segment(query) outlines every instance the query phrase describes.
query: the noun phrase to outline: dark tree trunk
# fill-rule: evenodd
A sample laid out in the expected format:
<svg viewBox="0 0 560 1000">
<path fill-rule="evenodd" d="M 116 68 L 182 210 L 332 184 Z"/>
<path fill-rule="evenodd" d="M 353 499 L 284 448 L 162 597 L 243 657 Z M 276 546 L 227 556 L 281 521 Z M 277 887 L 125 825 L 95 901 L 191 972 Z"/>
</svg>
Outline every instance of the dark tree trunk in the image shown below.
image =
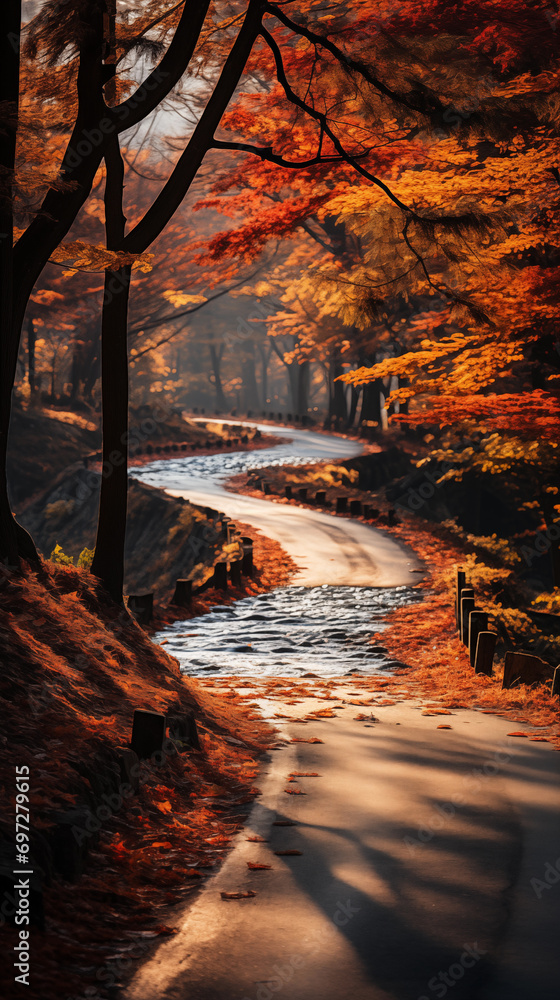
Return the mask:
<svg viewBox="0 0 560 1000">
<path fill-rule="evenodd" d="M 267 346 L 259 345 L 258 347 L 261 358 L 261 385 L 262 405 L 263 409 L 266 409 L 268 394 L 268 367 L 271 354 L 271 348 L 268 344 Z"/>
<path fill-rule="evenodd" d="M 28 367 L 28 380 L 32 398 L 37 389 L 36 378 L 35 351 L 36 333 L 33 318 L 28 317 L 27 324 Z"/>
<path fill-rule="evenodd" d="M 210 344 L 209 347 L 213 373 L 213 383 L 216 394 L 216 409 L 218 413 L 227 410 L 227 402 L 223 390 L 223 386 L 221 378 L 221 363 L 224 351 L 224 344 L 217 348 L 215 344 Z"/>
<path fill-rule="evenodd" d="M 21 0 L 4 0 L 2 15 L 2 30 L 0 40 L 0 94 L 5 106 L 5 123 L 0 132 L 0 559 L 11 565 L 18 565 L 19 556 L 35 560 L 39 557 L 28 533 L 14 519 L 9 501 L 6 464 L 12 393 L 17 367 L 20 336 L 14 337 L 13 185 L 19 110 L 19 83 L 21 8 Z"/>
<path fill-rule="evenodd" d="M 309 360 L 295 365 L 295 377 L 296 395 L 293 402 L 295 412 L 301 415 L 306 415 L 309 407 L 310 364 Z"/>
<path fill-rule="evenodd" d="M 355 421 L 359 399 L 361 388 L 353 385 L 351 386 L 350 409 L 347 424 L 348 429 L 353 427 Z"/>
<path fill-rule="evenodd" d="M 0 134 L 0 170 L 5 180 L 0 221 L 0 232 L 7 234 L 0 241 L 0 313 L 1 319 L 0 340 L 0 557 L 14 564 L 19 553 L 27 558 L 38 558 L 30 536 L 15 521 L 11 513 L 7 487 L 6 462 L 12 391 L 15 377 L 21 334 L 27 304 L 35 283 L 53 252 L 66 235 L 89 194 L 98 168 L 103 158 L 108 137 L 99 144 L 89 143 L 90 153 L 83 153 L 84 133 L 98 134 L 101 121 L 107 118 L 107 110 L 102 100 L 103 72 L 103 6 L 95 0 L 82 6 L 79 64 L 77 78 L 78 112 L 60 172 L 65 185 L 57 184 L 48 190 L 40 210 L 19 240 L 12 256 L 12 231 L 11 191 L 15 150 L 19 86 L 19 45 L 21 18 L 21 0 L 3 0 L 0 48 L 0 92 L 6 105 L 14 110 L 9 127 Z M 184 9 L 170 45 L 160 62 L 137 91 L 121 104 L 118 115 L 112 118 L 112 137 L 144 120 L 161 102 L 180 80 L 192 57 L 209 7 L 209 0 L 192 0 Z M 16 280 L 12 281 L 12 266 Z"/>
<path fill-rule="evenodd" d="M 366 383 L 363 387 L 362 404 L 360 415 L 360 424 L 370 421 L 374 422 L 381 428 L 382 424 L 381 409 L 381 393 L 383 388 L 382 381 L 378 379 L 373 382 Z"/>
<path fill-rule="evenodd" d="M 127 504 L 128 372 L 127 325 L 130 282 L 130 266 L 114 271 L 106 271 L 101 338 L 103 458 L 99 513 L 95 551 L 91 569 L 117 603 L 123 602 L 124 555 Z M 105 198 L 107 244 L 109 249 L 117 247 L 124 239 L 125 221 L 122 209 L 123 197 L 124 165 L 120 152 L 118 139 L 114 138 L 106 157 L 107 172 Z"/>
<path fill-rule="evenodd" d="M 259 405 L 259 397 L 256 374 L 256 369 L 253 345 L 247 345 L 241 360 L 242 386 L 242 392 L 241 409 L 246 411 L 258 409 Z"/>
<path fill-rule="evenodd" d="M 346 388 L 345 383 L 336 380 L 343 372 L 342 366 L 336 350 L 331 357 L 329 368 L 329 375 L 331 386 L 328 417 L 330 419 L 335 418 L 344 422 L 347 420 L 347 411 Z"/>
</svg>

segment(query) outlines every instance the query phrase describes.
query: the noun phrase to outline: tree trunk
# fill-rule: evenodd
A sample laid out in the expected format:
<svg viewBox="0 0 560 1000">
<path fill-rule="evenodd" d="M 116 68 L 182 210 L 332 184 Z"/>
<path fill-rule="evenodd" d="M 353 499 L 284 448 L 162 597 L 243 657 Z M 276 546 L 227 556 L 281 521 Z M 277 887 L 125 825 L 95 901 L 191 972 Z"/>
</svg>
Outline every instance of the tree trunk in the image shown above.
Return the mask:
<svg viewBox="0 0 560 1000">
<path fill-rule="evenodd" d="M 221 362 L 224 350 L 224 344 L 217 348 L 214 344 L 210 344 L 209 347 L 213 373 L 213 383 L 216 394 L 216 410 L 219 414 L 227 409 L 227 402 L 223 390 L 223 386 L 221 378 Z"/>
<path fill-rule="evenodd" d="M 259 398 L 256 374 L 256 369 L 254 353 L 254 345 L 247 345 L 241 360 L 242 388 L 242 392 L 241 409 L 245 411 L 258 409 L 259 405 Z"/>
<path fill-rule="evenodd" d="M 13 180 L 14 176 L 19 107 L 19 80 L 21 13 L 21 0 L 4 0 L 2 15 L 2 29 L 0 41 L 0 91 L 5 107 L 6 122 L 0 133 L 0 517 L 0 559 L 14 566 L 18 565 L 20 555 L 29 559 L 38 560 L 37 552 L 30 536 L 14 519 L 9 500 L 6 465 L 12 394 L 19 351 L 19 337 L 14 336 Z"/>
<path fill-rule="evenodd" d="M 351 385 L 351 402 L 347 425 L 348 429 L 352 428 L 355 421 L 361 387 Z"/>
<path fill-rule="evenodd" d="M 296 396 L 293 400 L 293 403 L 295 412 L 303 416 L 307 414 L 309 403 L 310 365 L 310 361 L 306 361 L 295 365 L 295 376 Z"/>
<path fill-rule="evenodd" d="M 33 397 L 37 389 L 36 376 L 35 353 L 36 333 L 33 319 L 30 316 L 27 321 L 27 335 L 28 357 L 28 381 L 30 389 L 31 397 Z"/>
<path fill-rule="evenodd" d="M 381 428 L 382 424 L 381 409 L 381 399 L 382 383 L 380 379 L 367 383 L 363 385 L 362 404 L 359 423 L 361 424 L 367 421 L 373 421 Z"/>
<path fill-rule="evenodd" d="M 266 410 L 268 395 L 268 366 L 271 354 L 271 347 L 267 344 L 263 345 L 259 344 L 258 348 L 261 359 L 261 386 L 262 408 Z"/>
<path fill-rule="evenodd" d="M 335 418 L 345 422 L 347 419 L 347 403 L 344 383 L 336 380 L 343 371 L 338 354 L 338 351 L 334 351 L 330 360 L 330 380 L 332 388 L 329 401 L 329 411 L 328 415 L 329 419 Z"/>
<path fill-rule="evenodd" d="M 114 271 L 106 271 L 102 320 L 101 343 L 103 458 L 99 513 L 95 551 L 91 569 L 117 603 L 123 603 L 124 560 L 127 503 L 128 375 L 127 323 L 130 282 L 130 266 Z M 117 247 L 124 237 L 125 221 L 122 208 L 123 202 L 124 167 L 120 151 L 118 138 L 115 137 L 107 152 L 105 200 L 107 244 L 109 249 Z"/>
</svg>

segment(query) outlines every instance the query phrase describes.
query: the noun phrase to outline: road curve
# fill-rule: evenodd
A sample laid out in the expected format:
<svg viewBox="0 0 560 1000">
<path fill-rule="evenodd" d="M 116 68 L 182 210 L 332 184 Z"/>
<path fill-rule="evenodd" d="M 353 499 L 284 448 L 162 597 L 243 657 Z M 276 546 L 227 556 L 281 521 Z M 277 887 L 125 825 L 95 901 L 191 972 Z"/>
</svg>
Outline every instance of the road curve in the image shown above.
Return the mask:
<svg viewBox="0 0 560 1000">
<path fill-rule="evenodd" d="M 223 485 L 223 473 L 200 476 L 200 462 L 182 459 L 155 463 L 135 473 L 144 480 L 164 488 L 171 495 L 180 496 L 197 504 L 216 508 L 228 516 L 251 525 L 279 543 L 299 567 L 292 583 L 312 587 L 324 584 L 391 587 L 418 584 L 420 564 L 414 554 L 403 547 L 387 534 L 360 521 L 229 492 Z M 363 451 L 362 447 L 357 441 L 332 435 L 262 424 L 262 430 L 287 439 L 285 444 L 242 456 L 252 465 L 279 464 L 293 457 L 297 460 L 324 461 L 355 457 Z"/>
<path fill-rule="evenodd" d="M 258 781 L 261 793 L 223 866 L 206 883 L 198 899 L 183 909 L 177 933 L 137 970 L 122 1000 L 272 1000 L 276 994 L 288 1000 L 423 1000 L 449 995 L 458 1000 L 556 1000 L 558 976 L 557 920 L 559 881 L 560 759 L 549 744 L 519 739 L 511 722 L 456 708 L 440 729 L 440 716 L 422 715 L 422 702 L 375 699 L 375 716 L 356 715 L 356 688 L 343 678 L 332 692 L 333 718 L 317 718 L 306 734 L 320 737 L 318 744 L 302 742 L 301 721 L 287 721 Z M 183 463 L 166 463 L 150 481 L 168 490 L 252 524 L 279 541 L 300 567 L 295 583 L 314 585 L 327 583 L 388 586 L 411 582 L 415 559 L 383 533 L 352 520 L 229 493 L 216 479 L 189 476 Z M 312 449 L 319 437 L 323 459 L 340 458 L 340 450 L 355 442 L 297 431 L 300 447 Z M 308 710 L 326 707 L 322 698 L 282 704 L 282 712 L 300 720 Z M 286 795 L 286 777 L 297 767 L 302 795 Z M 261 702 L 264 713 L 278 726 L 278 702 Z M 225 901 L 220 892 L 251 892 L 247 898 Z M 247 863 L 257 861 L 271 867 L 250 871 Z"/>
</svg>

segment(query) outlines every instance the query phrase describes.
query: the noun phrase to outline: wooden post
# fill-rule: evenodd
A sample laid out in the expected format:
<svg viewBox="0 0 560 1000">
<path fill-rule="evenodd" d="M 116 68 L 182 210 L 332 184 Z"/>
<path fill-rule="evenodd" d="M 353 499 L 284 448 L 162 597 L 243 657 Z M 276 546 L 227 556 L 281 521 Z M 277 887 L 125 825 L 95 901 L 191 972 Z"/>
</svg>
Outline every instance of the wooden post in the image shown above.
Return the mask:
<svg viewBox="0 0 560 1000">
<path fill-rule="evenodd" d="M 224 591 L 228 589 L 227 569 L 228 570 L 227 562 L 218 562 L 215 566 L 213 575 L 212 586 L 216 588 Z"/>
<path fill-rule="evenodd" d="M 232 585 L 236 587 L 240 587 L 241 585 L 242 567 L 243 559 L 233 561 L 230 565 L 230 577 Z"/>
<path fill-rule="evenodd" d="M 470 612 L 468 626 L 468 646 L 471 665 L 474 667 L 477 643 L 479 632 L 488 630 L 488 613 L 477 610 Z"/>
<path fill-rule="evenodd" d="M 551 693 L 554 696 L 560 696 L 560 666 L 557 666 L 554 672 L 552 684 Z"/>
<path fill-rule="evenodd" d="M 193 713 L 186 713 L 178 715 L 168 716 L 169 734 L 170 738 L 179 743 L 180 752 L 190 749 L 201 750 L 198 732 L 194 715 Z"/>
<path fill-rule="evenodd" d="M 493 661 L 497 637 L 497 633 L 490 631 L 479 631 L 475 651 L 474 667 L 475 673 L 482 673 L 488 676 L 492 676 L 493 666 Z"/>
<path fill-rule="evenodd" d="M 134 615 L 139 623 L 145 624 L 149 623 L 153 617 L 153 593 L 139 595 L 130 595 L 128 599 L 128 608 Z"/>
<path fill-rule="evenodd" d="M 474 599 L 474 589 L 468 587 L 464 587 L 458 592 L 457 603 L 457 627 L 460 633 L 461 631 L 461 601 L 463 597 L 470 597 Z"/>
<path fill-rule="evenodd" d="M 253 578 L 253 540 L 249 537 L 243 536 L 241 540 L 243 545 L 242 571 L 243 575 Z"/>
<path fill-rule="evenodd" d="M 298 489 L 298 499 L 303 502 L 307 502 L 307 487 L 302 487 Z"/>
<path fill-rule="evenodd" d="M 547 663 L 540 658 L 530 653 L 507 651 L 505 659 L 502 689 L 509 689 L 516 683 L 531 684 L 537 682 L 541 682 L 549 677 L 552 669 Z"/>
<path fill-rule="evenodd" d="M 474 597 L 462 596 L 461 601 L 461 614 L 460 637 L 464 645 L 468 645 L 468 630 L 469 616 L 470 612 L 475 610 L 475 602 Z"/>
<path fill-rule="evenodd" d="M 318 490 L 316 494 L 315 500 L 316 504 L 324 506 L 326 503 L 326 491 L 322 490 Z"/>
<path fill-rule="evenodd" d="M 271 491 L 270 485 L 269 485 L 267 481 L 263 480 L 262 483 L 262 492 L 266 495 L 270 495 Z"/>
<path fill-rule="evenodd" d="M 347 496 L 341 496 L 336 498 L 336 513 L 345 513 L 347 509 Z"/>
<path fill-rule="evenodd" d="M 463 588 L 467 586 L 466 579 L 466 572 L 457 568 L 456 574 L 455 595 L 455 613 L 457 625 L 458 625 L 459 603 L 461 591 Z"/>
<path fill-rule="evenodd" d="M 178 606 L 183 607 L 190 606 L 192 599 L 192 581 L 188 579 L 177 579 L 175 590 L 171 603 Z"/>
<path fill-rule="evenodd" d="M 165 738 L 166 720 L 164 714 L 143 710 L 135 710 L 133 720 L 131 743 L 131 748 L 141 760 L 147 758 L 157 751 L 162 751 L 163 743 Z"/>
<path fill-rule="evenodd" d="M 350 502 L 350 514 L 356 516 L 360 516 L 362 512 L 362 505 L 361 501 L 353 498 Z"/>
<path fill-rule="evenodd" d="M 292 499 L 292 486 L 288 484 L 286 485 L 285 486 L 285 497 L 288 499 Z"/>
</svg>

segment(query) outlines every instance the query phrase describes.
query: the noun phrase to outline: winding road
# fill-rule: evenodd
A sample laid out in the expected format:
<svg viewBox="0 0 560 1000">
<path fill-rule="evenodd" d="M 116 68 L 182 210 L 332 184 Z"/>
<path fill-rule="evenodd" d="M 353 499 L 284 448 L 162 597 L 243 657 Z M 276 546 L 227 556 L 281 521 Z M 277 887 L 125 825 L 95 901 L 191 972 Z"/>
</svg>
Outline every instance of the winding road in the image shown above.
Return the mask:
<svg viewBox="0 0 560 1000">
<path fill-rule="evenodd" d="M 272 448 L 230 455 L 204 456 L 159 461 L 132 472 L 144 481 L 164 489 L 172 495 L 186 498 L 197 504 L 217 508 L 226 515 L 260 529 L 266 536 L 278 541 L 299 567 L 292 583 L 303 586 L 340 585 L 389 587 L 418 584 L 420 565 L 414 554 L 407 551 L 388 535 L 363 523 L 333 515 L 232 493 L 224 487 L 225 480 L 238 472 L 278 465 L 351 458 L 363 453 L 359 442 L 339 436 L 283 427 L 258 425 L 262 431 L 286 438 L 286 443 Z"/>
<path fill-rule="evenodd" d="M 224 864 L 180 917 L 178 933 L 139 968 L 124 996 L 128 1000 L 271 1000 L 275 995 L 291 1000 L 428 1000 L 450 996 L 456 1000 L 557 1000 L 559 968 L 557 930 L 560 907 L 560 757 L 549 744 L 509 735 L 519 725 L 474 711 L 458 710 L 445 717 L 446 728 L 440 728 L 441 717 L 422 714 L 422 704 L 410 698 L 396 704 L 379 697 L 369 719 L 356 719 L 353 682 L 341 676 L 331 694 L 336 716 L 310 722 L 302 734 L 320 737 L 321 743 L 291 742 L 302 735 L 301 722 L 283 721 L 258 783 L 262 791 Z M 245 499 L 226 492 L 214 476 L 202 486 L 169 466 L 148 471 L 149 481 L 199 502 L 212 504 L 271 533 L 303 564 L 299 580 L 356 584 L 356 574 L 368 574 L 369 586 L 388 579 L 400 587 L 414 567 L 411 557 L 371 528 L 355 536 L 351 520 L 337 519 L 341 535 L 327 526 L 335 519 L 301 510 L 298 520 L 288 522 L 292 508 L 255 500 L 239 513 Z M 343 457 L 328 451 L 356 445 L 319 435 L 320 445 L 304 431 L 303 446 L 325 449 L 321 457 Z M 330 703 L 311 697 L 296 707 L 282 704 L 282 712 L 295 718 Z M 287 774 L 296 769 L 310 774 L 297 778 L 303 795 L 285 795 Z M 262 712 L 277 724 L 278 703 L 261 699 Z M 253 893 L 246 898 L 224 901 L 221 891 Z M 315 552 L 317 543 L 335 553 L 335 577 L 326 551 Z M 270 869 L 248 870 L 248 861 L 271 865 Z M 354 548 L 350 558 L 343 552 L 348 541 Z"/>
</svg>

